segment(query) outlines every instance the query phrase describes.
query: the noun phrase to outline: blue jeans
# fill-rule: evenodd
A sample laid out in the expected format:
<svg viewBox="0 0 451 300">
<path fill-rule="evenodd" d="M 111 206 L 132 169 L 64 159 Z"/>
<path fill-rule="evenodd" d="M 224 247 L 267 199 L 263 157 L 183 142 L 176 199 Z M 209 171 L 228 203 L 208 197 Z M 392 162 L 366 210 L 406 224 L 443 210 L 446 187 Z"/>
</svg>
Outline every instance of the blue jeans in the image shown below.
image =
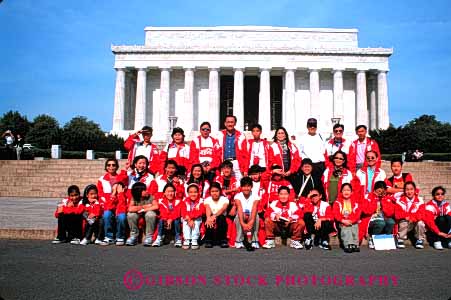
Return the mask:
<svg viewBox="0 0 451 300">
<path fill-rule="evenodd" d="M 110 239 L 114 239 L 114 231 L 113 229 L 114 219 L 116 219 L 116 239 L 125 239 L 125 233 L 126 227 L 127 217 L 125 213 L 122 213 L 116 216 L 115 216 L 114 212 L 110 210 L 106 210 L 103 215 L 104 223 L 105 237 L 109 238 Z"/>
<path fill-rule="evenodd" d="M 172 225 L 171 230 L 173 229 L 175 232 L 175 240 L 179 240 L 180 238 L 180 223 L 181 225 L 180 219 L 176 219 L 172 221 Z M 162 237 L 166 231 L 169 231 L 164 227 L 165 223 L 165 220 L 160 219 L 159 221 L 158 232 L 158 236 Z"/>
<path fill-rule="evenodd" d="M 391 218 L 385 218 L 384 220 L 378 219 L 371 221 L 369 225 L 369 230 L 368 228 L 369 233 L 373 235 L 388 234 L 393 234 L 393 230 L 395 223 L 395 221 Z"/>
</svg>

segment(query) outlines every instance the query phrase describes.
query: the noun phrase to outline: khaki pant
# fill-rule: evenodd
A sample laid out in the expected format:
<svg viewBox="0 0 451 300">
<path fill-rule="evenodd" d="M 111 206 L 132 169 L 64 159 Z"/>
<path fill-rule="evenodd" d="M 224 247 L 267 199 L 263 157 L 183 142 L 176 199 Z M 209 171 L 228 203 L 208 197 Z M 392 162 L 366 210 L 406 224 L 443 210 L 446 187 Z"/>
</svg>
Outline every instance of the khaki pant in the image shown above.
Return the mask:
<svg viewBox="0 0 451 300">
<path fill-rule="evenodd" d="M 415 238 L 418 240 L 426 241 L 426 237 L 425 232 L 426 232 L 425 225 L 423 221 L 414 222 L 410 222 L 405 220 L 403 220 L 399 222 L 398 227 L 398 235 L 399 239 L 406 240 L 407 240 L 407 235 L 409 231 L 415 230 Z"/>
<path fill-rule="evenodd" d="M 341 224 L 340 225 L 340 237 L 342 241 L 344 246 L 346 247 L 351 244 L 355 245 L 359 245 L 358 234 L 359 231 L 358 224 L 354 224 L 351 226 L 345 226 Z"/>
<path fill-rule="evenodd" d="M 301 219 L 295 222 L 290 223 L 286 222 L 279 222 L 273 221 L 268 217 L 265 221 L 265 226 L 266 236 L 268 240 L 274 239 L 275 235 L 279 235 L 283 229 L 287 230 L 290 235 L 291 233 L 291 240 L 297 241 L 301 240 L 301 235 L 305 227 L 305 222 Z"/>
<path fill-rule="evenodd" d="M 234 220 L 234 221 L 236 228 L 236 241 L 239 242 L 243 242 L 244 238 L 244 233 L 242 229 L 242 227 L 239 221 L 239 216 L 237 215 Z M 258 236 L 259 222 L 259 218 L 257 215 L 255 221 L 251 233 L 252 231 L 252 242 L 258 242 Z"/>
<path fill-rule="evenodd" d="M 146 225 L 145 226 L 145 236 L 148 237 L 153 235 L 155 229 L 156 219 L 156 215 L 155 211 L 148 211 L 144 213 L 137 213 L 129 212 L 127 215 L 127 220 L 129 225 L 130 231 L 130 236 L 133 237 L 137 238 L 139 234 L 139 230 L 138 225 L 139 218 L 142 214 L 144 216 Z"/>
</svg>

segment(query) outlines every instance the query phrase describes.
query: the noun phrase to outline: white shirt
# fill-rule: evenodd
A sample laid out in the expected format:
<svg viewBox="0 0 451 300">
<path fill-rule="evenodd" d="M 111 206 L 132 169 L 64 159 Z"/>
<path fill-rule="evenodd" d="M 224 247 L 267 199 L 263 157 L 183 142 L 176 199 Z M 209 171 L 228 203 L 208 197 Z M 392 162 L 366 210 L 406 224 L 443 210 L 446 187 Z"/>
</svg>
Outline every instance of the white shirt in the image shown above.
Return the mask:
<svg viewBox="0 0 451 300">
<path fill-rule="evenodd" d="M 241 203 L 241 207 L 242 205 L 243 212 L 248 213 L 250 214 L 252 211 L 253 205 L 255 201 L 259 201 L 259 200 L 256 196 L 251 193 L 249 196 L 249 198 L 245 198 L 245 197 L 241 191 L 240 193 L 235 196 L 235 200 L 239 200 Z"/>
<path fill-rule="evenodd" d="M 325 161 L 324 154 L 325 150 L 325 146 L 324 141 L 318 133 L 312 136 L 308 134 L 301 136 L 300 141 L 300 145 L 299 149 L 302 159 L 309 158 L 311 159 L 313 163 L 323 162 Z"/>
<path fill-rule="evenodd" d="M 259 140 L 258 142 L 254 141 L 252 144 L 252 151 L 250 154 L 250 165 L 253 165 L 254 159 L 256 156 L 259 160 L 259 162 L 258 163 L 260 167 L 266 168 L 265 152 L 263 140 Z"/>
<path fill-rule="evenodd" d="M 224 196 L 220 196 L 219 200 L 218 201 L 214 201 L 211 196 L 207 198 L 206 198 L 204 202 L 204 205 L 208 205 L 210 208 L 212 213 L 215 214 L 225 205 L 223 204 L 229 204 L 229 202 L 228 198 Z M 228 210 L 224 210 L 223 215 L 226 215 L 227 211 Z"/>
<path fill-rule="evenodd" d="M 137 146 L 135 154 L 135 157 L 141 155 L 142 155 L 148 158 L 149 159 L 151 158 L 153 153 L 152 152 L 152 144 L 148 144 L 146 145 L 142 144 L 142 145 Z"/>
</svg>

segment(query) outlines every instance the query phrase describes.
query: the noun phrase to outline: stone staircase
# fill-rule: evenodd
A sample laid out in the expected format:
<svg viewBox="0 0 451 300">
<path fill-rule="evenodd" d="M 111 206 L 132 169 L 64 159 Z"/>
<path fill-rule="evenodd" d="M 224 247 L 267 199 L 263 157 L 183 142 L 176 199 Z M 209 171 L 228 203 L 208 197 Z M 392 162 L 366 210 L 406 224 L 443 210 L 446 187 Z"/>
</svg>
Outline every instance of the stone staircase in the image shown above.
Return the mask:
<svg viewBox="0 0 451 300">
<path fill-rule="evenodd" d="M 105 160 L 75 160 L 64 159 L 60 160 L 26 161 L 12 161 L 0 160 L 0 180 L 2 187 L 0 190 L 0 197 L 36 197 L 57 198 L 65 196 L 68 185 L 77 184 L 81 190 L 87 185 L 91 183 L 96 183 L 98 178 L 104 173 L 104 164 Z M 451 162 L 411 162 L 405 164 L 404 171 L 412 173 L 416 182 L 421 190 L 421 196 L 429 199 L 432 188 L 437 185 L 443 185 L 451 195 Z M 382 168 L 389 174 L 391 174 L 389 162 L 383 162 Z M 124 166 L 127 160 L 120 160 L 120 166 Z"/>
</svg>

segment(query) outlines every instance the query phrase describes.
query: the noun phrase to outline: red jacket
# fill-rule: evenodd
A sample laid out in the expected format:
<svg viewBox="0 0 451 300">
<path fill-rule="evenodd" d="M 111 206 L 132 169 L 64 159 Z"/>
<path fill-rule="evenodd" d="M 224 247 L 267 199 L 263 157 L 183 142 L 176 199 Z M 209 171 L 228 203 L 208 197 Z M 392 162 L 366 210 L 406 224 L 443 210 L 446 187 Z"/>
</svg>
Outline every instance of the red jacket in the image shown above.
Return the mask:
<svg viewBox="0 0 451 300">
<path fill-rule="evenodd" d="M 430 230 L 436 234 L 440 233 L 439 229 L 435 223 L 435 219 L 438 217 L 443 216 L 451 216 L 451 207 L 448 201 L 443 200 L 441 206 L 438 206 L 437 202 L 434 200 L 430 200 L 430 201 L 426 203 L 424 210 L 424 221 L 426 225 Z"/>
<path fill-rule="evenodd" d="M 115 183 L 120 182 L 124 183 L 126 188 L 128 184 L 128 177 L 126 172 L 127 171 L 123 170 L 116 175 L 115 181 L 111 181 L 110 175 L 108 172 L 104 175 L 99 178 L 97 182 L 97 185 L 99 201 L 103 206 L 105 210 L 115 209 L 115 205 L 110 203 L 110 199 L 112 190 L 112 187 Z"/>
<path fill-rule="evenodd" d="M 337 191 L 340 192 L 342 184 L 348 183 L 352 185 L 353 190 L 355 194 L 360 195 L 360 184 L 357 177 L 353 176 L 352 173 L 347 169 L 343 168 L 342 174 L 339 178 L 338 181 Z M 328 190 L 330 182 L 330 178 L 332 177 L 334 171 L 334 167 L 328 167 L 325 171 L 322 176 L 322 181 L 326 197 L 325 201 L 329 202 L 329 192 Z"/>
<path fill-rule="evenodd" d="M 254 143 L 254 139 L 243 140 L 242 150 L 243 148 L 240 164 L 240 168 L 242 165 L 242 172 L 247 172 L 250 167 L 250 166 L 254 165 L 253 149 Z M 267 171 L 271 170 L 270 169 L 270 164 L 269 160 L 270 156 L 270 146 L 267 140 L 265 139 L 260 139 L 262 143 L 263 148 L 265 157 L 264 158 Z"/>
<path fill-rule="evenodd" d="M 61 204 L 63 208 L 63 214 L 82 214 L 84 211 L 84 207 L 82 204 L 81 198 L 80 197 L 79 202 L 76 203 L 75 202 L 73 207 L 69 207 L 68 205 L 71 201 L 70 202 L 69 198 L 65 198 L 61 200 Z M 54 213 L 54 215 L 57 219 L 58 215 L 58 208 L 57 208 Z"/>
<path fill-rule="evenodd" d="M 205 209 L 203 201 L 203 199 L 199 198 L 194 202 L 193 203 L 189 197 L 187 197 L 182 201 L 181 206 L 181 217 L 184 218 L 189 215 L 190 219 L 196 219 L 202 217 L 205 213 Z"/>
<path fill-rule="evenodd" d="M 137 148 L 142 146 L 144 144 L 140 140 L 138 135 L 134 134 L 128 137 L 124 144 L 124 148 L 128 151 L 128 160 L 131 165 L 136 155 Z M 150 147 L 149 151 L 149 155 L 147 157 L 149 161 L 149 171 L 153 174 L 159 172 L 161 166 L 159 150 L 155 144 L 151 143 L 148 147 Z"/>
<path fill-rule="evenodd" d="M 377 208 L 377 204 L 379 200 L 378 196 L 376 196 L 374 192 L 370 194 L 369 194 L 367 198 L 363 197 L 361 201 L 361 204 L 362 212 L 367 215 L 370 216 L 376 213 Z M 396 201 L 394 197 L 390 195 L 385 195 L 381 200 L 382 211 L 385 217 L 388 218 L 392 218 L 394 217 L 395 209 L 395 205 Z"/>
<path fill-rule="evenodd" d="M 164 220 L 168 220 L 169 219 L 173 220 L 177 219 L 181 217 L 181 207 L 182 201 L 177 199 L 175 199 L 171 202 L 165 197 L 159 199 L 159 203 L 160 219 Z"/>
<path fill-rule="evenodd" d="M 344 205 L 344 201 L 342 197 L 338 197 L 334 202 L 333 207 L 333 211 L 334 217 L 336 221 L 341 222 L 344 220 L 349 220 L 354 224 L 358 223 L 360 219 L 361 209 L 359 205 L 359 201 L 355 197 L 351 197 L 351 212 L 349 212 L 346 216 L 343 211 Z"/>
<path fill-rule="evenodd" d="M 84 211 L 88 213 L 88 214 L 92 214 L 96 216 L 96 217 L 100 217 L 103 213 L 101 205 L 99 201 L 94 201 L 96 202 L 84 204 Z"/>
<path fill-rule="evenodd" d="M 235 130 L 235 151 L 236 159 L 238 160 L 239 168 L 241 172 L 247 172 L 247 170 L 244 165 L 243 162 L 247 156 L 246 151 L 247 150 L 243 148 L 244 143 L 246 139 L 244 135 L 240 132 L 241 131 Z M 221 130 L 218 134 L 218 138 L 219 144 L 221 148 L 221 161 L 223 160 L 224 156 L 224 151 L 226 142 L 226 138 L 227 134 L 225 129 Z"/>
<path fill-rule="evenodd" d="M 115 196 L 113 196 L 110 198 L 112 202 L 116 204 L 115 208 L 116 210 L 116 216 L 123 213 L 127 213 L 128 205 L 127 197 L 125 192 L 121 192 L 123 193 L 120 193 Z"/>
<path fill-rule="evenodd" d="M 408 202 L 407 198 L 404 194 L 395 204 L 395 218 L 398 222 L 405 219 L 409 216 L 410 222 L 417 222 L 423 220 L 424 208 L 424 202 L 417 197 L 419 196 L 415 196 L 412 204 L 411 205 L 410 209 L 408 209 Z"/>
<path fill-rule="evenodd" d="M 154 196 L 154 198 L 158 199 L 163 197 L 163 190 L 165 186 L 169 181 L 168 182 L 168 177 L 165 175 L 160 175 L 155 178 L 155 179 L 151 181 L 149 188 L 148 186 L 148 191 L 150 195 Z M 185 191 L 184 187 L 184 183 L 182 180 L 178 179 L 178 181 L 171 181 L 174 186 L 176 190 L 176 198 L 181 199 L 184 197 Z"/>
<path fill-rule="evenodd" d="M 283 171 L 285 172 L 289 171 L 284 169 L 282 154 L 282 148 L 278 142 L 275 142 L 271 144 L 271 145 L 269 153 L 269 170 L 272 165 L 277 165 L 281 166 Z M 288 146 L 290 150 L 291 159 L 290 170 L 289 170 L 293 175 L 293 173 L 297 172 L 301 164 L 302 160 L 300 156 L 298 148 L 292 143 L 288 141 Z"/>
<path fill-rule="evenodd" d="M 291 202 L 295 200 L 295 193 L 293 188 L 290 182 L 284 179 L 283 179 L 279 181 L 275 181 L 271 180 L 268 184 L 265 192 L 262 196 L 261 202 L 260 202 L 262 207 L 267 207 L 271 203 L 276 200 L 278 200 L 278 189 L 282 186 L 286 186 L 290 189 L 289 200 Z"/>
<path fill-rule="evenodd" d="M 355 173 L 356 172 L 356 168 L 357 150 L 358 139 L 352 142 L 350 147 L 349 148 L 349 153 L 347 157 L 348 159 L 348 167 L 351 171 Z M 375 151 L 378 155 L 376 167 L 380 168 L 381 164 L 381 154 L 379 148 L 379 147 L 376 141 L 372 139 L 367 137 L 366 140 L 366 147 L 364 156 L 369 151 Z M 368 166 L 366 161 L 365 156 L 364 157 L 364 166 Z"/>
<path fill-rule="evenodd" d="M 330 161 L 330 157 L 334 155 L 336 152 L 340 150 L 347 154 L 349 153 L 349 145 L 350 147 L 348 140 L 342 138 L 342 142 L 340 146 L 338 148 L 335 144 L 334 141 L 334 137 L 330 138 L 325 145 L 325 151 L 324 155 L 325 159 L 325 163 L 326 167 L 333 167 L 333 162 Z"/>
<path fill-rule="evenodd" d="M 315 218 L 315 216 L 319 219 L 321 218 L 332 221 L 334 218 L 333 212 L 331 207 L 328 202 L 324 201 L 320 201 L 315 205 L 310 201 L 305 201 L 304 204 L 304 210 L 303 208 L 304 213 L 311 213 Z"/>
<path fill-rule="evenodd" d="M 371 191 L 373 191 L 375 182 L 380 181 L 385 181 L 386 177 L 386 174 L 384 170 L 378 167 L 375 168 L 375 170 L 374 174 L 372 178 L 372 182 L 368 184 L 367 178 L 368 180 L 368 168 L 365 166 L 356 172 L 356 176 L 360 182 L 361 188 L 360 188 L 362 195 L 368 194 L 368 185 L 371 184 Z"/>
<path fill-rule="evenodd" d="M 233 202 L 234 204 L 234 199 L 235 195 L 240 191 L 236 192 L 234 192 L 228 195 L 225 194 L 224 189 L 225 189 L 224 182 L 224 177 L 220 175 L 219 175 L 215 177 L 214 182 L 215 182 L 219 183 L 221 187 L 223 192 L 223 196 L 227 197 L 232 205 Z M 240 187 L 239 182 L 236 178 L 232 176 L 230 179 L 229 189 L 234 189 Z"/>
<path fill-rule="evenodd" d="M 190 154 L 190 146 L 184 143 L 179 145 L 173 142 L 164 147 L 160 154 L 160 160 L 161 164 L 160 169 L 160 174 L 164 174 L 164 167 L 166 160 L 174 160 L 178 166 L 183 166 L 188 173 L 191 167 Z"/>
<path fill-rule="evenodd" d="M 302 210 L 298 207 L 296 203 L 289 201 L 284 205 L 279 201 L 281 200 L 276 200 L 271 203 L 266 211 L 265 216 L 265 218 L 269 218 L 274 221 L 275 221 L 275 214 L 279 214 L 283 217 L 288 218 L 290 217 L 295 220 L 301 219 L 303 218 L 303 214 Z"/>
<path fill-rule="evenodd" d="M 190 154 L 189 154 L 191 165 L 198 164 L 206 161 L 210 162 L 211 168 L 219 168 L 222 161 L 222 149 L 217 139 L 210 136 L 204 140 L 201 136 L 197 136 L 199 137 L 193 139 L 190 145 Z"/>
</svg>

